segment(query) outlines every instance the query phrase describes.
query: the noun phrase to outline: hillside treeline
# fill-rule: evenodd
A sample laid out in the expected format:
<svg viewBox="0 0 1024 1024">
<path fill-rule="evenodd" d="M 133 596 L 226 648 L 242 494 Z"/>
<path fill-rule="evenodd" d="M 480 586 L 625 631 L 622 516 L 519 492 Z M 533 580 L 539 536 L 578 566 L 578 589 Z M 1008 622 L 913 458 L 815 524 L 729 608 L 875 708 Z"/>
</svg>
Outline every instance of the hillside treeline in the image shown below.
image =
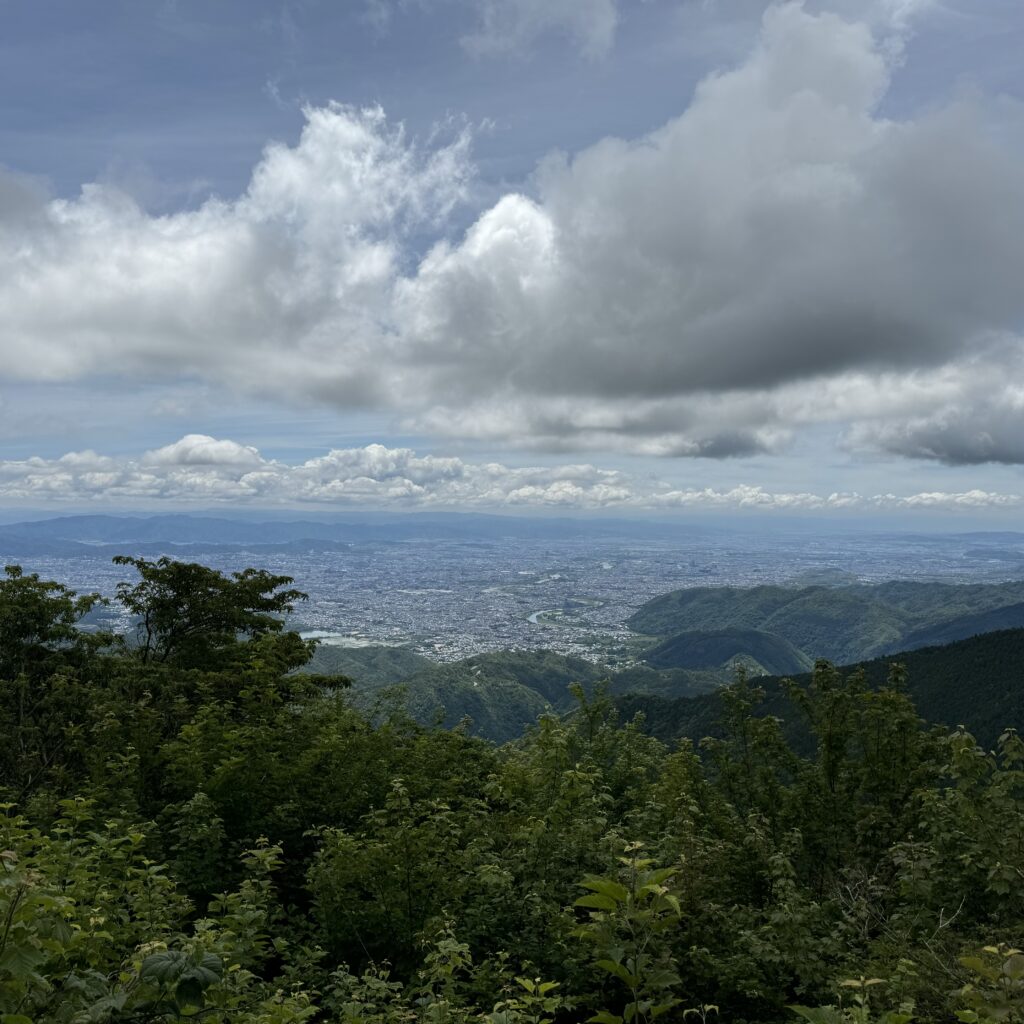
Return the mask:
<svg viewBox="0 0 1024 1024">
<path fill-rule="evenodd" d="M 302 597 L 288 578 L 251 570 L 228 577 L 198 565 L 127 558 L 119 598 L 137 623 L 128 637 L 77 628 L 98 600 L 9 567 L 0 592 L 0 1023 L 205 1021 L 220 1024 L 314 1021 L 377 1024 L 537 1024 L 591 1020 L 604 1024 L 697 1020 L 738 1022 L 1021 1021 L 1024 1015 L 1024 847 L 1024 742 L 1010 730 L 988 751 L 965 732 L 929 727 L 918 718 L 898 668 L 882 690 L 820 662 L 809 682 L 786 687 L 787 714 L 800 718 L 813 741 L 807 749 L 791 747 L 777 715 L 758 715 L 762 692 L 742 679 L 722 692 L 716 739 L 670 747 L 644 733 L 641 721 L 620 722 L 607 695 L 576 688 L 576 709 L 566 717 L 541 716 L 523 739 L 498 747 L 458 729 L 417 725 L 397 702 L 378 704 L 371 718 L 354 707 L 344 679 L 298 673 L 312 646 L 282 628 L 281 615 Z"/>
</svg>

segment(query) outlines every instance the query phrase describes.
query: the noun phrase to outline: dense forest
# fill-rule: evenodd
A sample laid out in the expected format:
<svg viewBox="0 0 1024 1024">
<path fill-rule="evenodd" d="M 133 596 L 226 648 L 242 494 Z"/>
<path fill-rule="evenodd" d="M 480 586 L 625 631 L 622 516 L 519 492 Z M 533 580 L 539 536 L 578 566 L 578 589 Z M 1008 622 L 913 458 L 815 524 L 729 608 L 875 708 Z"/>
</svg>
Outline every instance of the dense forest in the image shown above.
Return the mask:
<svg viewBox="0 0 1024 1024">
<path fill-rule="evenodd" d="M 903 666 L 886 667 L 886 681 L 818 662 L 809 676 L 763 689 L 741 675 L 717 695 L 710 738 L 662 742 L 641 716 L 626 720 L 600 682 L 573 686 L 570 713 L 541 713 L 525 735 L 500 747 L 456 727 L 417 724 L 396 694 L 384 691 L 369 711 L 357 706 L 346 677 L 302 672 L 314 647 L 283 627 L 283 616 L 302 596 L 289 578 L 251 569 L 228 577 L 200 565 L 125 557 L 119 599 L 137 623 L 129 636 L 79 628 L 99 600 L 9 566 L 0 590 L 0 1024 L 205 1020 L 214 1024 L 282 1024 L 301 1021 L 389 1024 L 703 1021 L 756 1022 L 1024 1021 L 1024 793 L 1024 741 L 1010 728 L 982 747 L 966 730 L 929 726 L 917 715 Z"/>
</svg>

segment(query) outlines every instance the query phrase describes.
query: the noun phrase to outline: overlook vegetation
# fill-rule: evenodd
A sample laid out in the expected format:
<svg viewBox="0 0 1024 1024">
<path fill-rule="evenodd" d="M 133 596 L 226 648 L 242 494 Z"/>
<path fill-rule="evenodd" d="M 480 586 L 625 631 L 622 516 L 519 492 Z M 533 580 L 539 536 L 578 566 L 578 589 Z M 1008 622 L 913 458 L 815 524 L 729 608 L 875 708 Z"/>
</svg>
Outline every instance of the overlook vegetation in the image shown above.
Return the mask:
<svg viewBox="0 0 1024 1024">
<path fill-rule="evenodd" d="M 568 710 L 574 702 L 568 688 L 573 681 L 590 687 L 607 674 L 592 662 L 547 651 L 505 651 L 476 655 L 454 663 L 439 664 L 405 649 L 372 646 L 357 648 L 318 647 L 306 668 L 314 672 L 341 671 L 353 680 L 352 702 L 372 716 L 376 708 L 399 705 L 418 722 L 453 727 L 466 720 L 464 727 L 472 733 L 500 743 L 520 736 L 545 710 Z"/>
<path fill-rule="evenodd" d="M 600 681 L 607 681 L 609 693 L 640 692 L 674 697 L 708 692 L 736 674 L 728 663 L 708 670 L 654 669 L 644 664 L 614 673 L 587 660 L 545 650 L 488 652 L 447 664 L 438 664 L 407 649 L 371 645 L 357 648 L 318 647 L 303 670 L 324 674 L 338 671 L 351 677 L 353 703 L 373 716 L 375 708 L 398 704 L 420 724 L 460 725 L 473 734 L 501 743 L 519 737 L 545 711 L 567 712 L 576 705 L 569 684 L 580 683 L 588 693 Z"/>
<path fill-rule="evenodd" d="M 899 668 L 876 689 L 872 668 L 848 674 L 822 661 L 806 679 L 757 687 L 741 678 L 716 696 L 712 739 L 667 744 L 647 734 L 644 719 L 623 720 L 601 681 L 571 686 L 572 713 L 540 715 L 522 738 L 500 747 L 456 728 L 418 725 L 394 699 L 361 711 L 344 677 L 300 672 L 314 647 L 283 628 L 280 616 L 302 598 L 290 579 L 250 570 L 227 578 L 205 567 L 129 558 L 121 596 L 137 616 L 138 636 L 126 638 L 75 626 L 100 600 L 10 567 L 0 587 L 0 1023 L 208 1021 L 212 1024 L 423 1024 L 698 1021 L 757 1022 L 1015 1022 L 1024 1016 L 1024 853 L 1024 742 L 1010 729 L 980 746 L 967 730 L 927 726 L 919 717 Z M 1020 661 L 1019 637 L 1008 633 L 986 671 L 1003 664 L 1002 688 Z M 533 683 L 538 696 L 552 681 L 550 664 Z"/>
</svg>

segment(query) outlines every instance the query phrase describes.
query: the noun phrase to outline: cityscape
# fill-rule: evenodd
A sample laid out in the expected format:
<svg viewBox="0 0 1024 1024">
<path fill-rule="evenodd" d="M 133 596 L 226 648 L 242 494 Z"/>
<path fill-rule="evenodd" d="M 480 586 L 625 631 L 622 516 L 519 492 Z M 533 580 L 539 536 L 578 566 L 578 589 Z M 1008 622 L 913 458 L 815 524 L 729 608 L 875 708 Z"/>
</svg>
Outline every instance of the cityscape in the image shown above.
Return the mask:
<svg viewBox="0 0 1024 1024">
<path fill-rule="evenodd" d="M 166 553 L 232 573 L 253 566 L 291 577 L 310 599 L 297 605 L 288 625 L 328 646 L 401 645 L 442 663 L 489 651 L 546 649 L 612 665 L 631 662 L 637 641 L 624 622 L 645 601 L 672 590 L 691 587 L 866 582 L 894 579 L 988 584 L 1024 576 L 1024 534 L 820 534 L 804 531 L 749 534 L 709 531 L 682 539 L 585 536 L 562 538 L 428 539 L 359 543 L 330 550 L 311 544 L 309 551 L 253 548 L 195 554 L 187 547 L 168 543 Z M 4 561 L 22 561 L 26 570 L 63 582 L 81 592 L 97 591 L 109 597 L 130 571 L 111 564 L 107 555 L 18 558 L 12 553 Z M 105 610 L 115 628 L 126 629 L 128 622 L 115 604 Z"/>
</svg>

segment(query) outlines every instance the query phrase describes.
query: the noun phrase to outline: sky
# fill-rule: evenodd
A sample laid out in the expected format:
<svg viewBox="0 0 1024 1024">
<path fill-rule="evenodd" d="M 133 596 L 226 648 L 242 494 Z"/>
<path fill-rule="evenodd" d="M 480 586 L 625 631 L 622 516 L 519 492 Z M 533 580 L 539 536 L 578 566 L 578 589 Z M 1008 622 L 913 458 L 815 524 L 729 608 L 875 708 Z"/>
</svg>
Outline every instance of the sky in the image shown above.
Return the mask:
<svg viewBox="0 0 1024 1024">
<path fill-rule="evenodd" d="M 2 509 L 355 508 L 790 515 L 1013 527 L 1024 513 L 1024 7 L 1016 0 L 293 0 L 0 0 L 0 481 Z"/>
</svg>

